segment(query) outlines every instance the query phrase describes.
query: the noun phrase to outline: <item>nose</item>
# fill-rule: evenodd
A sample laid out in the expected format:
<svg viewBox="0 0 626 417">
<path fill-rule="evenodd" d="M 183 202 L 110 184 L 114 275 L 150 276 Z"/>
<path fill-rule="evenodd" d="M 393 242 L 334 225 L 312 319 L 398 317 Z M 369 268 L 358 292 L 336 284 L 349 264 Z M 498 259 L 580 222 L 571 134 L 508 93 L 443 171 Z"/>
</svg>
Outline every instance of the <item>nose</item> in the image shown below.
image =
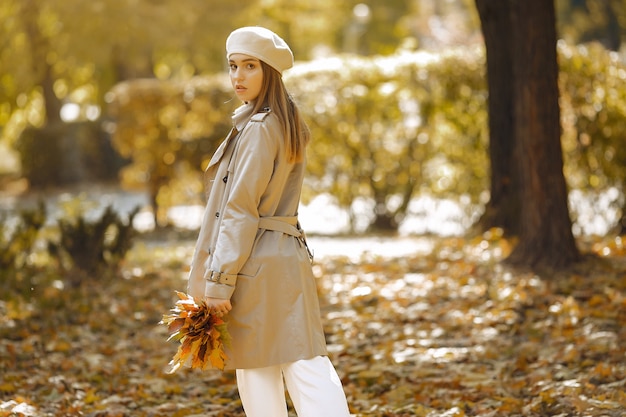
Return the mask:
<svg viewBox="0 0 626 417">
<path fill-rule="evenodd" d="M 239 67 L 230 71 L 232 71 L 232 78 L 236 80 L 240 80 L 242 77 L 242 72 Z"/>
</svg>

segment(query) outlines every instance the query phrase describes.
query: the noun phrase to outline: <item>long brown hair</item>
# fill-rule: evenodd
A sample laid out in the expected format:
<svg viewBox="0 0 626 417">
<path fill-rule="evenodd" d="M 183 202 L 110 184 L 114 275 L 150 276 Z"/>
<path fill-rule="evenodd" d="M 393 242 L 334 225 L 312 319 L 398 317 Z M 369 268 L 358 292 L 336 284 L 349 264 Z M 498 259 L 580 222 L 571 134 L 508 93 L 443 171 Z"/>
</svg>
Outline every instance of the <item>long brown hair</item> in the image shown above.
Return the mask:
<svg viewBox="0 0 626 417">
<path fill-rule="evenodd" d="M 263 80 L 260 92 L 255 104 L 254 113 L 261 111 L 265 107 L 269 107 L 272 112 L 276 114 L 283 127 L 284 134 L 286 145 L 287 157 L 290 162 L 297 162 L 302 160 L 304 155 L 305 150 L 310 138 L 310 131 L 299 110 L 286 88 L 283 81 L 280 73 L 264 62 L 260 60 L 263 71 Z"/>
</svg>

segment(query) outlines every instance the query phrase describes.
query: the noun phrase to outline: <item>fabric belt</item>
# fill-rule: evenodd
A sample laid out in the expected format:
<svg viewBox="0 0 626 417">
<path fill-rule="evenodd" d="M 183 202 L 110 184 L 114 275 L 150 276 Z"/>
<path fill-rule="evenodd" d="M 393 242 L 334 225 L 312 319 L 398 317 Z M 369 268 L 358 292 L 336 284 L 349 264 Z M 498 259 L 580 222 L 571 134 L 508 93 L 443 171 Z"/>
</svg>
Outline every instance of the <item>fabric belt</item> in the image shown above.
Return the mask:
<svg viewBox="0 0 626 417">
<path fill-rule="evenodd" d="M 259 229 L 269 230 L 282 232 L 282 233 L 296 237 L 305 247 L 311 261 L 313 261 L 313 254 L 309 248 L 306 239 L 305 233 L 301 228 L 298 221 L 297 216 L 271 216 L 267 217 L 260 217 L 259 222 Z"/>
<path fill-rule="evenodd" d="M 298 221 L 296 216 L 273 216 L 271 217 L 261 217 L 259 221 L 259 228 L 261 229 L 279 231 L 286 234 L 300 238 L 303 234 L 302 230 L 299 228 Z"/>
</svg>

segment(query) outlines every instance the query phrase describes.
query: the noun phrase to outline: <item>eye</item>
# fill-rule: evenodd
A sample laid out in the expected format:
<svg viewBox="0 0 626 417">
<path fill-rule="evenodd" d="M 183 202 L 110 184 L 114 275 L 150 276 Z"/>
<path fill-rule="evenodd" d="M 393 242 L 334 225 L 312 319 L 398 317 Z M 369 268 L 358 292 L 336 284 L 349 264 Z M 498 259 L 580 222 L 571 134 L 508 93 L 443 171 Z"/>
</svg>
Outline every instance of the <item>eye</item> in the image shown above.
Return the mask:
<svg viewBox="0 0 626 417">
<path fill-rule="evenodd" d="M 236 70 L 237 68 L 237 66 L 236 65 L 231 63 L 229 66 L 231 70 Z"/>
<path fill-rule="evenodd" d="M 249 63 L 247 66 L 248 69 L 254 69 L 256 67 L 254 63 Z"/>
</svg>

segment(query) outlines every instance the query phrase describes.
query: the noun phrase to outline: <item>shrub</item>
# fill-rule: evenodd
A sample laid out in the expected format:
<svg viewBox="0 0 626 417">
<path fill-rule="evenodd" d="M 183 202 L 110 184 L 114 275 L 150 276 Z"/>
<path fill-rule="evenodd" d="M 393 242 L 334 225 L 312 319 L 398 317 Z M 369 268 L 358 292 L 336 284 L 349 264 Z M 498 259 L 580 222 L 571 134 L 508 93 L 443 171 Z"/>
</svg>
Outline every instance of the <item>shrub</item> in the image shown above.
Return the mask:
<svg viewBox="0 0 626 417">
<path fill-rule="evenodd" d="M 16 292 L 26 296 L 32 287 L 32 276 L 29 272 L 29 258 L 34 249 L 40 230 L 46 222 L 46 210 L 44 202 L 40 202 L 35 210 L 20 210 L 12 228 L 5 217 L 0 224 L 0 283 L 4 294 Z"/>
<path fill-rule="evenodd" d="M 343 208 L 351 209 L 359 199 L 370 208 L 372 225 L 394 229 L 403 220 L 411 200 L 423 194 L 441 198 L 462 198 L 472 209 L 483 204 L 489 181 L 487 98 L 484 48 L 466 49 L 440 53 L 402 52 L 386 57 L 339 56 L 297 65 L 285 75 L 285 81 L 301 108 L 314 134 L 308 152 L 309 174 L 303 196 L 305 202 L 317 194 L 331 194 Z M 124 172 L 124 181 L 150 182 L 153 200 L 164 206 L 184 201 L 198 203 L 202 197 L 201 169 L 230 126 L 230 113 L 234 105 L 227 80 L 221 76 L 195 77 L 187 84 L 144 80 L 120 84 L 113 90 L 110 111 L 116 122 L 114 140 L 118 151 L 134 161 Z M 609 187 L 625 188 L 626 149 L 623 145 L 626 134 L 626 70 L 618 56 L 597 45 L 569 46 L 559 43 L 561 105 L 566 176 L 571 187 L 599 190 Z"/>
<path fill-rule="evenodd" d="M 25 130 L 21 135 L 17 144 L 21 159 L 22 175 L 28 179 L 31 186 L 38 187 L 69 184 L 90 181 L 105 181 L 116 179 L 119 171 L 125 162 L 112 148 L 109 136 L 101 129 L 100 122 L 90 122 L 59 123 L 39 128 L 32 127 Z"/>
<path fill-rule="evenodd" d="M 389 57 L 337 57 L 301 65 L 288 74 L 287 82 L 311 125 L 313 137 L 308 154 L 311 189 L 332 194 L 341 206 L 349 208 L 356 199 L 371 200 L 373 229 L 394 230 L 402 220 L 412 199 L 421 192 L 443 197 L 469 195 L 476 202 L 488 179 L 486 108 L 486 84 L 484 78 L 482 49 L 449 51 L 442 54 L 420 53 L 404 53 Z"/>
<path fill-rule="evenodd" d="M 48 249 L 50 254 L 60 259 L 60 265 L 68 271 L 67 278 L 71 286 L 79 286 L 83 281 L 104 278 L 111 272 L 116 271 L 128 250 L 132 247 L 132 243 L 136 233 L 133 228 L 132 221 L 138 210 L 131 212 L 127 222 L 124 222 L 111 206 L 107 206 L 99 219 L 89 222 L 83 214 L 74 219 L 62 219 L 58 221 L 60 236 L 58 242 L 48 242 Z"/>
</svg>

